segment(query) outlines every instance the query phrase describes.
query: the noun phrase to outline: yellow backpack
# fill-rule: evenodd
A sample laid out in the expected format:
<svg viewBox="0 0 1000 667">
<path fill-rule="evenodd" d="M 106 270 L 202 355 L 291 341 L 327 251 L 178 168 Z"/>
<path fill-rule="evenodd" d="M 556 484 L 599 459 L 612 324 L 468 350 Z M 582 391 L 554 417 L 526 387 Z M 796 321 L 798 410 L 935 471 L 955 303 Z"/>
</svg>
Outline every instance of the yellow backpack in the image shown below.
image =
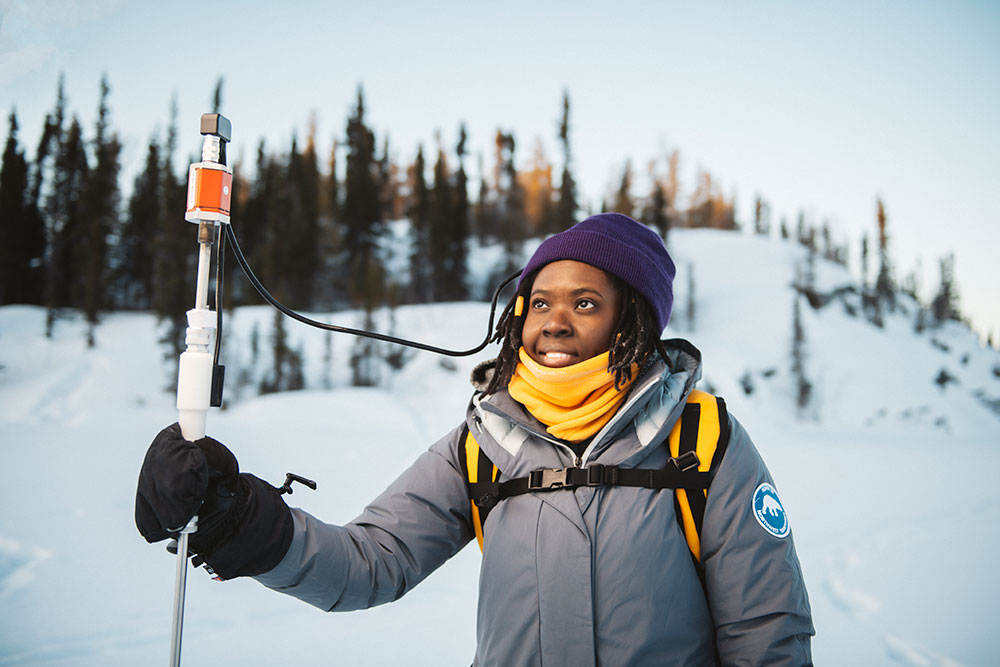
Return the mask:
<svg viewBox="0 0 1000 667">
<path fill-rule="evenodd" d="M 723 399 L 694 389 L 688 397 L 683 412 L 667 438 L 670 457 L 666 465 L 659 469 L 625 468 L 595 464 L 582 468 L 542 469 L 530 472 L 529 476 L 498 482 L 499 471 L 482 450 L 466 426 L 463 436 L 465 457 L 460 457 L 470 499 L 474 529 L 481 550 L 483 543 L 484 527 L 489 511 L 498 503 L 512 496 L 530 492 L 546 492 L 583 486 L 634 486 L 658 489 L 673 488 L 677 520 L 683 530 L 692 556 L 700 564 L 700 535 L 710 483 L 725 453 L 729 437 L 728 413 Z"/>
</svg>

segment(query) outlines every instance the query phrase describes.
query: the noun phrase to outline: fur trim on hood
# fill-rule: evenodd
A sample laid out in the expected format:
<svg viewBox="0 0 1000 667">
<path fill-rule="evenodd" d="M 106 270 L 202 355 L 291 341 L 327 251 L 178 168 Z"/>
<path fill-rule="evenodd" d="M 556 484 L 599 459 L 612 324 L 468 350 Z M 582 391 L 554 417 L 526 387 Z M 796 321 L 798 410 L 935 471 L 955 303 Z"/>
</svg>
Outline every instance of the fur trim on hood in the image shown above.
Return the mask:
<svg viewBox="0 0 1000 667">
<path fill-rule="evenodd" d="M 473 369 L 470 376 L 470 382 L 477 392 L 484 392 L 489 385 L 496 370 L 497 359 L 493 358 L 482 362 L 476 365 Z"/>
</svg>

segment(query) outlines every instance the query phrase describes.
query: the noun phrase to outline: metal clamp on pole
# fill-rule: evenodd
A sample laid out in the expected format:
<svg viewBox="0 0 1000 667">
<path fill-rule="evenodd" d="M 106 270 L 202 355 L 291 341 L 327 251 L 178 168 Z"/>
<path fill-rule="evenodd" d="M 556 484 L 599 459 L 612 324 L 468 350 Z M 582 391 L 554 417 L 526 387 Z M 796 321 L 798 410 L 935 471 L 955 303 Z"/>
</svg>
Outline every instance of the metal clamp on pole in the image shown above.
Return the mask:
<svg viewBox="0 0 1000 667">
<path fill-rule="evenodd" d="M 186 220 L 198 224 L 199 258 L 194 309 L 187 311 L 186 350 L 180 355 L 177 388 L 178 421 L 184 438 L 193 441 L 204 437 L 206 432 L 206 416 L 212 401 L 214 358 L 212 351 L 219 315 L 208 308 L 208 290 L 211 261 L 211 251 L 216 225 L 230 223 L 232 171 L 226 164 L 226 144 L 231 140 L 231 122 L 220 114 L 204 114 L 201 119 L 201 132 L 204 136 L 201 162 L 190 165 L 189 174 Z M 189 536 L 197 530 L 197 515 L 191 519 L 178 538 L 176 578 L 170 666 L 179 667 L 180 660 L 186 581 Z"/>
</svg>

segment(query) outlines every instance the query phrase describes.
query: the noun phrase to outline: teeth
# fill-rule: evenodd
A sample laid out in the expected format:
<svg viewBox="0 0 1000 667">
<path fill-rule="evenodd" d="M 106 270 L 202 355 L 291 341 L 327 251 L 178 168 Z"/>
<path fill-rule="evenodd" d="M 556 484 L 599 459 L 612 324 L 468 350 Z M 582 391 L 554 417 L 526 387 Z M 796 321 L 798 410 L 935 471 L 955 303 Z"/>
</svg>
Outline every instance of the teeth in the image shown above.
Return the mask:
<svg viewBox="0 0 1000 667">
<path fill-rule="evenodd" d="M 569 358 L 571 355 L 567 353 L 555 352 L 548 352 L 543 355 L 549 358 L 553 358 L 558 359 Z"/>
</svg>

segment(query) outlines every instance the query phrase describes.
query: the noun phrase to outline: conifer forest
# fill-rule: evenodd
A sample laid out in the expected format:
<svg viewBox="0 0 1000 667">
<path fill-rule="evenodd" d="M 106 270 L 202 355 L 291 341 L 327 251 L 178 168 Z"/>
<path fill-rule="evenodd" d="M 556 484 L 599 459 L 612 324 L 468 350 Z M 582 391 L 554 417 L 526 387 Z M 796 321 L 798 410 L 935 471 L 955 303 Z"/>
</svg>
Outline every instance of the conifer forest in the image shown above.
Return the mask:
<svg viewBox="0 0 1000 667">
<path fill-rule="evenodd" d="M 241 249 L 273 296 L 294 309 L 316 312 L 358 307 L 368 313 L 381 306 L 490 298 L 473 290 L 467 279 L 468 246 L 473 239 L 503 248 L 503 262 L 490 270 L 499 278 L 519 268 L 521 243 L 567 228 L 586 214 L 608 209 L 629 214 L 655 229 L 668 241 L 674 227 L 719 228 L 795 240 L 817 254 L 847 267 L 850 256 L 860 255 L 859 282 L 867 317 L 877 326 L 898 290 L 916 296 L 920 275 L 897 276 L 891 255 L 885 202 L 877 201 L 877 215 L 858 252 L 848 248 L 826 222 L 816 226 L 800 214 L 796 223 L 773 219 L 765 197 L 757 195 L 754 210 L 737 215 L 732 197 L 724 196 L 709 173 L 700 173 L 689 192 L 679 188 L 677 150 L 649 169 L 647 191 L 637 191 L 632 163 L 626 163 L 618 183 L 598 202 L 583 200 L 573 179 L 571 94 L 552 113 L 561 154 L 553 165 L 538 152 L 525 160 L 522 139 L 498 127 L 492 156 L 469 155 L 465 127 L 459 127 L 450 145 L 439 135 L 435 146 L 418 146 L 412 164 L 399 164 L 391 156 L 388 138 L 377 136 L 367 120 L 363 86 L 358 86 L 356 100 L 329 155 L 318 155 L 313 131 L 280 149 L 259 144 L 252 164 L 234 164 L 232 218 Z M 84 127 L 70 110 L 60 78 L 51 110 L 43 119 L 22 119 L 10 110 L 0 178 L 0 304 L 33 304 L 45 307 L 47 336 L 67 311 L 82 312 L 88 323 L 88 344 L 95 345 L 101 313 L 123 310 L 152 310 L 165 325 L 165 355 L 181 351 L 185 312 L 193 293 L 196 228 L 183 229 L 187 173 L 174 166 L 179 163 L 177 105 L 168 111 L 165 135 L 152 134 L 134 182 L 122 183 L 122 145 L 114 129 L 109 99 L 111 84 L 103 78 L 94 127 Z M 962 318 L 954 281 L 954 257 L 940 259 L 940 279 L 915 326 Z M 380 251 L 390 221 L 408 219 L 409 270 L 389 270 Z M 224 264 L 227 308 L 261 301 L 231 260 Z M 23 123 L 42 124 L 38 146 L 22 146 L 18 135 Z M 222 111 L 223 79 L 217 80 L 212 111 Z"/>
</svg>

